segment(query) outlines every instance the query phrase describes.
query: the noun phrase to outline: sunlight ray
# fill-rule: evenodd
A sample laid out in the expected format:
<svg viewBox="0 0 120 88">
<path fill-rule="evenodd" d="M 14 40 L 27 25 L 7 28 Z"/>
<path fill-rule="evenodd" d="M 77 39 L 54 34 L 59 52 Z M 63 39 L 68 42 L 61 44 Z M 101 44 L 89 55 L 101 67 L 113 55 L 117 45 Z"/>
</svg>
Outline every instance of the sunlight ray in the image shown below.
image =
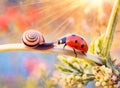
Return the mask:
<svg viewBox="0 0 120 88">
<path fill-rule="evenodd" d="M 66 10 L 68 11 L 64 10 L 64 12 L 60 13 L 57 15 L 55 16 L 57 17 L 53 17 L 55 18 L 51 20 L 46 23 L 47 24 L 42 25 L 42 27 L 46 26 L 51 23 L 55 21 L 59 18 L 65 15 L 66 14 L 70 14 L 68 13 L 75 9 L 79 7 L 77 6 L 78 7 L 74 6 L 73 7 L 71 6 L 72 7 Z M 44 24 L 43 20 L 42 21 Z"/>
<path fill-rule="evenodd" d="M 48 19 L 50 19 L 51 17 L 55 17 L 58 16 L 60 14 L 60 12 L 62 12 L 62 14 L 66 13 L 66 11 L 67 9 L 66 10 L 57 10 L 55 12 L 52 11 L 53 13 L 43 17 L 40 22 L 44 23 L 45 21 L 48 21 Z M 66 5 L 66 4 L 65 4 L 68 9 L 70 5 L 72 2 Z M 56 8 L 60 6 L 56 6 L 56 7 L 53 6 L 53 7 L 50 7 L 53 8 L 53 7 Z M 69 5 L 67 6 L 67 5 Z M 61 5 L 60 5 L 61 6 Z M 47 9 L 46 9 L 47 10 Z M 45 11 L 44 12 L 45 12 Z"/>
</svg>

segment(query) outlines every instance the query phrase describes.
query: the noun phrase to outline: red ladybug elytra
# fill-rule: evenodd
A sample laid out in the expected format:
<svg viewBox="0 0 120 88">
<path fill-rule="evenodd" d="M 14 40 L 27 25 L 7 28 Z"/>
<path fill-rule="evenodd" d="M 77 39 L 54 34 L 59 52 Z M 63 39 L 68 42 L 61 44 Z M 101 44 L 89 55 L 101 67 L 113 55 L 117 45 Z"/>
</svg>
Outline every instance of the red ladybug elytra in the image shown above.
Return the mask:
<svg viewBox="0 0 120 88">
<path fill-rule="evenodd" d="M 87 53 L 88 49 L 88 46 L 86 42 L 82 37 L 75 34 L 70 34 L 72 35 L 69 35 L 58 40 L 58 44 L 65 44 L 63 48 L 65 48 L 66 45 L 70 47 L 74 50 L 75 55 L 77 58 L 77 54 L 75 50 L 81 51 L 83 54 Z"/>
</svg>

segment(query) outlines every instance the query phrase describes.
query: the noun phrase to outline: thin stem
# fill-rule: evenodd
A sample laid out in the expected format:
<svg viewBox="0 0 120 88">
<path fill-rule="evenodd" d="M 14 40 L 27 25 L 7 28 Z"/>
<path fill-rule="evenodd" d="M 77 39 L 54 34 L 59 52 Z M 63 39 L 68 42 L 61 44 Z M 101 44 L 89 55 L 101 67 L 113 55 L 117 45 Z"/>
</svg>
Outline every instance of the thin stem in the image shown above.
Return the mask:
<svg viewBox="0 0 120 88">
<path fill-rule="evenodd" d="M 112 11 L 109 21 L 106 32 L 104 40 L 102 45 L 103 49 L 101 53 L 103 57 L 106 62 L 106 65 L 112 69 L 118 76 L 119 73 L 117 69 L 116 69 L 112 61 L 111 62 L 110 51 L 113 39 L 114 34 L 118 19 L 118 15 L 120 7 L 120 0 L 116 0 L 114 5 Z"/>
<path fill-rule="evenodd" d="M 47 49 L 43 50 L 42 48 L 42 50 L 38 49 L 34 49 L 26 47 L 24 44 L 20 43 L 15 43 L 17 44 L 8 44 L 0 45 L 0 52 L 4 52 L 15 51 L 31 51 L 42 52 L 47 53 L 58 54 L 67 55 L 75 57 L 75 55 L 73 51 L 74 50 L 66 49 L 62 50 L 64 49 L 57 46 L 54 46 L 54 48 Z M 78 58 L 87 59 L 91 60 L 97 63 L 102 64 L 102 62 L 100 58 L 101 57 L 99 57 L 95 55 L 90 54 L 88 53 L 85 55 L 82 53 L 78 51 L 76 51 L 77 55 Z"/>
<path fill-rule="evenodd" d="M 103 49 L 102 53 L 103 57 L 109 58 L 110 49 L 112 44 L 114 34 L 116 26 L 118 19 L 118 14 L 120 6 L 120 0 L 116 0 L 111 14 L 107 28 L 107 29 L 103 43 Z"/>
</svg>

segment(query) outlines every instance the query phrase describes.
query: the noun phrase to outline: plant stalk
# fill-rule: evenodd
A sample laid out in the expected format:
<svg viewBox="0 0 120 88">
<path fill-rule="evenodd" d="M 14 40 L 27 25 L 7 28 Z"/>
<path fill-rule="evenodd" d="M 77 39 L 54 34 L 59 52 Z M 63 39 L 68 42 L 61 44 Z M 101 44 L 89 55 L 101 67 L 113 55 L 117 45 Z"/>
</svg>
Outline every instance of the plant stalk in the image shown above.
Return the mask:
<svg viewBox="0 0 120 88">
<path fill-rule="evenodd" d="M 106 62 L 106 66 L 112 69 L 114 72 L 115 73 L 118 75 L 119 75 L 119 73 L 117 69 L 115 67 L 111 59 L 110 52 L 111 46 L 112 44 L 115 31 L 118 19 L 118 16 L 120 15 L 118 15 L 120 7 L 120 0 L 116 0 L 113 7 L 110 18 L 108 24 L 105 36 L 104 40 L 102 45 L 103 49 L 101 53 L 101 54 Z"/>
<path fill-rule="evenodd" d="M 53 48 L 41 50 L 42 49 L 33 49 L 25 46 L 24 44 L 20 43 L 17 43 L 13 44 L 6 44 L 0 45 L 0 52 L 5 52 L 16 51 L 14 52 L 19 51 L 32 51 L 36 52 L 34 51 L 39 52 L 48 53 L 57 54 L 66 55 L 75 57 L 75 55 L 73 51 L 74 50 L 68 49 L 63 49 L 61 45 L 61 47 L 57 46 L 54 46 Z M 87 59 L 91 60 L 96 63 L 101 64 L 102 64 L 101 58 L 98 56 L 91 54 L 88 53 L 85 55 L 78 51 L 76 51 L 77 55 L 78 58 Z M 97 58 L 99 59 L 96 59 Z"/>
<path fill-rule="evenodd" d="M 110 58 L 110 51 L 113 39 L 114 34 L 118 19 L 118 14 L 120 6 L 120 0 L 116 0 L 113 7 L 110 18 L 108 24 L 105 36 L 104 40 L 102 46 L 103 44 L 102 56 L 106 58 Z"/>
</svg>

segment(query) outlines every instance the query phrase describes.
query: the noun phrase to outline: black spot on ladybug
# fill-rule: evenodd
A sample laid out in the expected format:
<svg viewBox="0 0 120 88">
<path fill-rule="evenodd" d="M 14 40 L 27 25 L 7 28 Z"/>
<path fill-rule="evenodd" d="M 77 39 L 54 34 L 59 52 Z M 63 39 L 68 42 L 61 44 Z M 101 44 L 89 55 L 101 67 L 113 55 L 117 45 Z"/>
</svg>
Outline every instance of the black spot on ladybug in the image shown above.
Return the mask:
<svg viewBox="0 0 120 88">
<path fill-rule="evenodd" d="M 81 48 L 84 48 L 84 44 L 83 45 L 82 43 Z"/>
<path fill-rule="evenodd" d="M 72 34 L 72 36 L 77 36 L 74 34 Z"/>
<path fill-rule="evenodd" d="M 79 40 L 75 40 L 75 43 L 79 42 L 77 41 Z"/>
</svg>

